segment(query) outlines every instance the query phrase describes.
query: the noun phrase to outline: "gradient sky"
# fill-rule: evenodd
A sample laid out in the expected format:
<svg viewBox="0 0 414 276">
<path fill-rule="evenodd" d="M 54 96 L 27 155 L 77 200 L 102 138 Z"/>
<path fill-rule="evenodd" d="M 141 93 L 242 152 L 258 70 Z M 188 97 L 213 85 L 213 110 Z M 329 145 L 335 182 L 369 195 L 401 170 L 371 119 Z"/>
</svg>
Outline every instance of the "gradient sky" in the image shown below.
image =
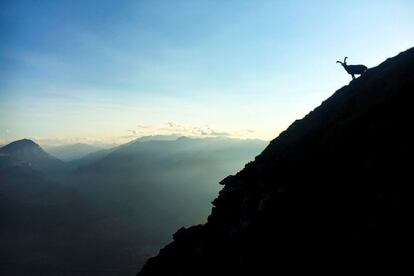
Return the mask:
<svg viewBox="0 0 414 276">
<path fill-rule="evenodd" d="M 32 138 L 43 144 L 83 142 L 96 143 L 121 143 L 143 135 L 175 133 L 198 136 L 211 135 L 273 139 L 294 120 L 302 117 L 318 105 L 336 90 L 350 81 L 350 76 L 334 61 L 349 56 L 348 63 L 363 63 L 370 68 L 414 45 L 414 0 L 336 1 L 212 1 L 167 1 L 109 1 L 105 0 L 87 1 L 48 1 L 0 0 L 0 144 L 23 138 Z"/>
</svg>

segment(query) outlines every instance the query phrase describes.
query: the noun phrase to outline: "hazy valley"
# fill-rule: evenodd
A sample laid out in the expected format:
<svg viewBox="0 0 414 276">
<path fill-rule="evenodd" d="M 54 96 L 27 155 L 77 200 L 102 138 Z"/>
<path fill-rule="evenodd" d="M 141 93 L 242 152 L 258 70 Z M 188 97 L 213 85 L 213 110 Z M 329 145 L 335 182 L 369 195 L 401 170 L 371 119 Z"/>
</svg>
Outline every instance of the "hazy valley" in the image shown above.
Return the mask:
<svg viewBox="0 0 414 276">
<path fill-rule="evenodd" d="M 4 222 L 0 232 L 1 251 L 0 265 L 12 274 L 29 272 L 40 275 L 72 273 L 90 275 L 133 275 L 148 257 L 154 254 L 171 239 L 173 232 L 181 226 L 204 222 L 211 209 L 211 201 L 215 198 L 220 187 L 217 183 L 228 174 L 236 172 L 263 150 L 266 145 L 265 141 L 221 138 L 194 139 L 183 137 L 173 140 L 162 141 L 149 137 L 110 149 L 86 152 L 78 159 L 64 162 L 54 157 L 30 140 L 20 140 L 0 148 L 0 194 L 1 198 L 0 219 Z"/>
</svg>

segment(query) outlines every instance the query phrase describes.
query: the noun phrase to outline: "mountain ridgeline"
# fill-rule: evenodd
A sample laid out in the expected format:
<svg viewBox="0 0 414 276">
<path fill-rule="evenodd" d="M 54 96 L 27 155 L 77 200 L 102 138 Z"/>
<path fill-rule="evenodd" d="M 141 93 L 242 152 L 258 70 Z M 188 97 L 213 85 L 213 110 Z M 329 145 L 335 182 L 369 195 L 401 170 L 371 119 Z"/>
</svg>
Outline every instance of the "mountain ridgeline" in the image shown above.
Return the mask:
<svg viewBox="0 0 414 276">
<path fill-rule="evenodd" d="M 53 157 L 31 140 L 23 139 L 0 148 L 0 275 L 134 275 L 148 257 L 154 254 L 171 239 L 171 234 L 180 226 L 204 222 L 210 210 L 210 203 L 217 195 L 219 188 L 218 181 L 224 176 L 239 170 L 245 162 L 253 159 L 266 145 L 265 141 L 222 138 L 193 139 L 182 137 L 159 136 L 141 138 L 111 149 L 98 149 L 82 145 L 74 145 L 57 148 L 60 155 L 70 162 L 63 162 Z M 72 161 L 71 150 L 75 155 L 84 154 L 81 158 Z"/>
<path fill-rule="evenodd" d="M 413 215 L 410 206 L 412 199 L 410 188 L 412 181 L 411 161 L 413 154 L 413 141 L 412 137 L 414 78 L 414 47 L 371 69 L 339 90 L 301 120 L 296 121 L 240 172 L 221 181 L 224 186 L 213 203 L 213 208 L 206 224 L 179 229 L 173 236 L 174 241 L 161 250 L 158 255 L 149 259 L 138 276 L 163 275 L 400 275 L 411 267 L 408 255 L 413 230 L 410 222 Z"/>
<path fill-rule="evenodd" d="M 78 143 L 77 144 L 73 144 L 57 146 L 53 147 L 46 148 L 46 151 L 52 155 L 53 156 L 61 160 L 66 162 L 79 159 L 85 156 L 85 155 L 93 153 L 98 151 L 103 150 L 102 148 L 86 144 Z"/>
</svg>

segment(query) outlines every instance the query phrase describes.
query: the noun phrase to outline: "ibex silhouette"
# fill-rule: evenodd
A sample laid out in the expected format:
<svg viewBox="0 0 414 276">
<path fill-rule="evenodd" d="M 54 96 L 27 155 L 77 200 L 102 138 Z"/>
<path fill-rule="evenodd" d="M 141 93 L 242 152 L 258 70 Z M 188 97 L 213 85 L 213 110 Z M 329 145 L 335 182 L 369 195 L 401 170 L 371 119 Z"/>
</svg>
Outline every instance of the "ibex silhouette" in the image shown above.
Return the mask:
<svg viewBox="0 0 414 276">
<path fill-rule="evenodd" d="M 368 68 L 364 65 L 347 65 L 346 63 L 346 59 L 349 57 L 345 57 L 344 60 L 344 62 L 338 61 L 336 62 L 341 64 L 347 72 L 347 73 L 351 75 L 354 80 L 355 78 L 354 74 L 355 75 L 362 75 L 367 69 Z"/>
</svg>

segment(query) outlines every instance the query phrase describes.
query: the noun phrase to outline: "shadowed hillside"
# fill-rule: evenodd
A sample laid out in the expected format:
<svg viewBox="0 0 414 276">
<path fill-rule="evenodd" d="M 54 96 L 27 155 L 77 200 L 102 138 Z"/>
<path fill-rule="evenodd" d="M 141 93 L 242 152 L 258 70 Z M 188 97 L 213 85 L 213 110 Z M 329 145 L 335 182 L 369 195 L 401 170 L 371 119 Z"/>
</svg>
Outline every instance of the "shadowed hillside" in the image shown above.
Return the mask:
<svg viewBox="0 0 414 276">
<path fill-rule="evenodd" d="M 409 187 L 412 181 L 411 160 L 413 154 L 411 127 L 413 121 L 412 102 L 414 87 L 414 47 L 368 71 L 342 88 L 302 119 L 296 121 L 267 147 L 256 159 L 235 175 L 227 177 L 221 182 L 224 186 L 219 195 L 213 202 L 214 206 L 206 224 L 181 229 L 174 234 L 174 241 L 160 251 L 159 255 L 149 260 L 138 276 L 158 275 L 379 275 L 399 275 L 409 267 L 407 252 L 412 229 L 409 225 L 413 214 L 409 207 L 412 200 Z"/>
</svg>

